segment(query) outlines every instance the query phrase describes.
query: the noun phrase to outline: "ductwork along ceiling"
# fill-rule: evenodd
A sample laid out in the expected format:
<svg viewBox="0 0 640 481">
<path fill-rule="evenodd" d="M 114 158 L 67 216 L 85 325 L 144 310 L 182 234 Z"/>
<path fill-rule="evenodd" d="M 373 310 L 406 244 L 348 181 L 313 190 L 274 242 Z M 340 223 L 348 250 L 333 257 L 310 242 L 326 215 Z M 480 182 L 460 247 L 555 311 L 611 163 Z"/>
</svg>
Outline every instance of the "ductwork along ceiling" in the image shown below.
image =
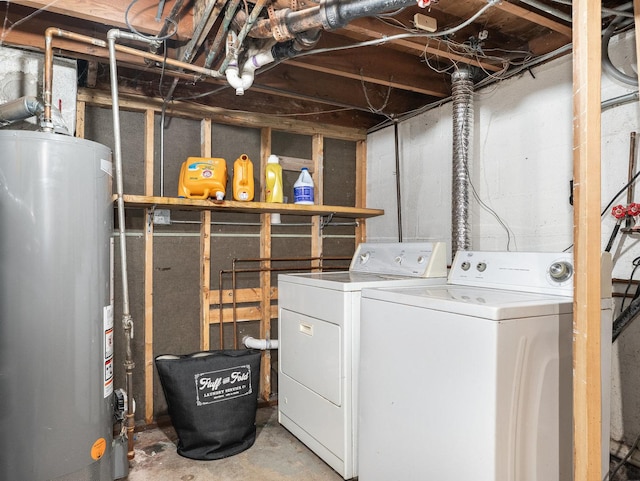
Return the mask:
<svg viewBox="0 0 640 481">
<path fill-rule="evenodd" d="M 195 74 L 162 62 L 124 54 L 118 54 L 118 73 L 121 92 L 248 112 L 269 114 L 367 130 L 420 111 L 451 96 L 451 75 L 459 66 L 470 67 L 476 87 L 527 71 L 546 60 L 571 53 L 571 0 L 333 0 L 93 0 L 32 0 L 1 2 L 0 13 L 3 19 L 2 45 L 43 49 L 45 29 L 53 27 L 105 41 L 109 29 L 128 30 L 159 39 L 150 48 L 148 43 L 128 43 L 136 48 L 153 51 L 161 57 L 210 68 L 216 75 Z M 81 86 L 109 90 L 108 49 L 62 38 L 54 40 L 54 53 L 80 59 Z M 633 28 L 631 2 L 603 1 L 603 29 L 616 20 L 616 29 Z"/>
</svg>

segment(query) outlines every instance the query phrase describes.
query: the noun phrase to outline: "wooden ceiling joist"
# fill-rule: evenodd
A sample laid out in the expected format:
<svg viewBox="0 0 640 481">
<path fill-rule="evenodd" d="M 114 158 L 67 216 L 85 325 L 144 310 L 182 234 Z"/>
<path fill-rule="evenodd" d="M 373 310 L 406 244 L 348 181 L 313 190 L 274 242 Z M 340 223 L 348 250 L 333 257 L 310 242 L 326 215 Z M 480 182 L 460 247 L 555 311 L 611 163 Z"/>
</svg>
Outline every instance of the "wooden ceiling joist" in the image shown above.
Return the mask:
<svg viewBox="0 0 640 481">
<path fill-rule="evenodd" d="M 548 18 L 523 7 L 514 4 L 507 1 L 496 3 L 495 7 L 499 9 L 521 18 L 536 24 L 543 26 L 563 35 L 568 38 L 571 38 L 572 34 L 572 28 L 561 23 Z"/>
</svg>

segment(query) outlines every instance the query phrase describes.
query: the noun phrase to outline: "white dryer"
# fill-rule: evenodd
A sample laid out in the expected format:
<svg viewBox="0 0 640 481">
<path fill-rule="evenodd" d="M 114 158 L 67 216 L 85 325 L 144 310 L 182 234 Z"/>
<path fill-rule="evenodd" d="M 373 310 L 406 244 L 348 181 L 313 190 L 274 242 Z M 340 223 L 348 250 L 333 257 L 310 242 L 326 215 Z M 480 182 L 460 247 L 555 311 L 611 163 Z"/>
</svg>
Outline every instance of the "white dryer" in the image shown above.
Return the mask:
<svg viewBox="0 0 640 481">
<path fill-rule="evenodd" d="M 457 253 L 449 275 L 449 284 L 444 286 L 363 290 L 361 320 L 366 327 L 361 334 L 359 418 L 359 481 L 429 481 L 564 481 L 572 479 L 572 355 L 573 265 L 571 253 L 462 252 Z M 611 301 L 603 298 L 603 394 L 603 461 L 608 469 L 609 427 L 609 400 L 611 317 Z"/>
<path fill-rule="evenodd" d="M 357 477 L 357 377 L 359 360 L 360 318 L 360 291 L 366 287 L 416 286 L 447 283 L 446 248 L 443 242 L 425 243 L 364 243 L 359 245 L 352 260 L 349 271 L 339 272 L 295 274 L 280 275 L 278 279 L 279 295 L 279 352 L 278 405 L 280 423 L 305 444 L 345 479 Z"/>
</svg>

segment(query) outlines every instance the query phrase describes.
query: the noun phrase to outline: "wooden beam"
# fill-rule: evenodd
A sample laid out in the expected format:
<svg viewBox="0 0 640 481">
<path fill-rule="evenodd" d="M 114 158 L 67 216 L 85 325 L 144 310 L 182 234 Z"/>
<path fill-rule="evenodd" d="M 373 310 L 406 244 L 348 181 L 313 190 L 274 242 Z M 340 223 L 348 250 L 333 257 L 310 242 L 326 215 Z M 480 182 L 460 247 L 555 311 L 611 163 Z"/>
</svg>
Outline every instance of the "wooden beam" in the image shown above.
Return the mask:
<svg viewBox="0 0 640 481">
<path fill-rule="evenodd" d="M 85 138 L 85 118 L 86 106 L 85 102 L 77 101 L 76 104 L 76 115 L 75 136 L 78 138 Z"/>
<path fill-rule="evenodd" d="M 441 75 L 426 67 L 417 56 L 378 46 L 370 46 L 299 57 L 286 61 L 287 64 L 320 72 L 373 84 L 381 85 L 441 98 L 445 97 L 450 94 L 448 86 L 443 82 Z M 322 36 L 317 48 L 333 48 L 353 44 L 349 40 L 336 35 Z"/>
<path fill-rule="evenodd" d="M 153 208 L 149 208 L 144 210 L 146 226 L 144 236 L 144 376 L 145 408 L 144 417 L 147 424 L 153 423 L 154 414 L 154 367 L 153 363 L 154 357 L 153 340 L 153 280 L 154 266 L 153 251 L 154 239 Z M 144 191 L 146 195 L 153 195 L 154 161 L 154 112 L 148 109 L 145 113 L 144 151 Z"/>
<path fill-rule="evenodd" d="M 338 127 L 334 125 L 303 121 L 263 114 L 244 113 L 215 107 L 191 104 L 185 102 L 173 101 L 166 108 L 167 115 L 196 119 L 209 118 L 216 123 L 253 128 L 261 128 L 266 127 L 281 131 L 306 135 L 321 133 L 326 137 L 351 141 L 366 139 L 366 130 L 342 127 Z M 162 108 L 162 99 L 128 94 L 120 95 L 120 106 L 123 110 L 144 111 L 151 108 L 158 113 Z M 80 88 L 77 97 L 88 104 L 106 107 L 111 107 L 111 96 L 109 92 Z"/>
<path fill-rule="evenodd" d="M 601 356 L 601 342 L 610 342 L 609 338 L 601 341 L 601 221 L 600 217 L 601 201 L 601 111 L 600 107 L 601 87 L 601 2 L 597 0 L 575 0 L 573 4 L 573 44 L 574 48 L 573 77 L 573 88 L 574 114 L 573 118 L 574 186 L 574 261 L 575 265 L 574 288 L 573 330 L 574 396 L 573 408 L 574 418 L 574 481 L 602 481 Z"/>
<path fill-rule="evenodd" d="M 260 338 L 269 340 L 271 336 L 271 273 L 265 270 L 260 273 L 260 286 L 262 294 L 260 304 L 261 311 L 260 328 Z M 265 194 L 265 177 L 267 160 L 272 151 L 272 132 L 270 128 L 262 128 L 261 133 L 260 174 L 260 200 L 264 202 Z M 269 350 L 264 350 L 261 359 L 260 392 L 263 401 L 269 401 L 271 396 L 271 354 Z M 272 256 L 271 237 L 271 219 L 270 214 L 263 213 L 261 217 L 260 240 L 260 257 L 268 259 Z M 271 265 L 271 261 L 262 261 L 260 264 L 262 268 L 268 269 Z"/>
<path fill-rule="evenodd" d="M 414 38 L 416 39 L 402 39 L 390 40 L 384 44 L 387 49 L 397 49 L 404 52 L 409 52 L 414 55 L 421 56 L 426 54 L 457 63 L 461 63 L 482 68 L 483 70 L 496 72 L 502 70 L 502 66 L 497 66 L 487 62 L 478 61 L 476 58 L 463 56 L 448 50 L 444 47 L 439 46 L 441 42 L 424 39 Z M 360 40 L 367 39 L 375 39 L 389 37 L 399 33 L 405 33 L 405 31 L 394 27 L 382 24 L 371 18 L 363 18 L 353 21 L 338 31 L 346 36 Z"/>
<path fill-rule="evenodd" d="M 201 321 L 200 326 L 201 330 L 200 341 L 200 346 L 202 350 L 210 350 L 210 289 L 211 269 L 210 265 L 211 259 L 211 211 L 202 211 L 201 216 L 200 245 L 200 309 Z M 211 119 L 203 119 L 201 122 L 201 155 L 204 157 L 211 157 L 212 153 L 212 124 Z"/>
<path fill-rule="evenodd" d="M 277 305 L 273 305 L 268 308 L 266 314 L 259 306 L 245 307 L 240 307 L 236 306 L 235 311 L 236 322 L 261 321 L 264 316 L 267 315 L 272 318 L 277 318 L 278 314 L 278 309 Z M 230 307 L 228 308 L 223 308 L 222 312 L 223 324 L 229 324 L 233 323 L 234 313 L 234 309 Z M 220 311 L 219 307 L 210 309 L 209 314 L 209 322 L 211 325 L 220 323 Z"/>
<path fill-rule="evenodd" d="M 19 0 L 10 3 L 31 7 L 43 11 L 51 12 L 102 24 L 106 24 L 128 30 L 129 28 L 125 20 L 125 13 L 130 4 L 132 0 Z M 138 0 L 129 13 L 128 20 L 135 29 L 143 33 L 154 34 L 158 33 L 164 24 L 155 20 L 158 2 L 154 0 Z M 191 10 L 185 6 L 182 10 L 177 32 L 179 38 L 183 39 L 191 36 L 193 22 Z M 167 0 L 163 19 L 166 17 L 176 0 Z"/>
<path fill-rule="evenodd" d="M 152 109 L 145 110 L 145 123 L 144 146 L 144 167 L 145 171 L 144 184 L 144 192 L 146 196 L 154 196 L 154 157 L 155 113 Z"/>
<path fill-rule="evenodd" d="M 300 171 L 304 166 L 308 169 L 311 174 L 315 171 L 314 162 L 312 159 L 306 159 L 284 156 L 279 155 L 275 153 L 279 157 L 280 161 L 283 171 Z"/>
<path fill-rule="evenodd" d="M 366 207 L 367 166 L 366 147 L 366 141 L 358 141 L 356 144 L 356 190 L 355 207 L 362 208 Z M 366 241 L 366 221 L 363 219 L 359 219 L 355 234 L 355 244 L 354 249 L 359 244 Z"/>
<path fill-rule="evenodd" d="M 418 105 L 435 101 L 441 98 L 448 90 L 447 84 L 439 80 L 425 80 L 425 82 L 436 84 L 439 94 L 435 96 L 418 92 L 393 87 L 382 82 L 364 82 L 364 78 L 348 78 L 342 75 L 338 76 L 326 72 L 322 72 L 309 65 L 302 67 L 288 63 L 282 63 L 275 68 L 263 73 L 257 78 L 251 90 L 255 92 L 264 92 L 288 98 L 321 103 L 338 107 L 351 108 L 370 112 L 371 108 L 368 102 L 368 98 L 378 105 L 382 105 L 387 97 L 387 111 L 403 113 L 413 109 Z"/>
<path fill-rule="evenodd" d="M 527 9 L 521 6 L 513 4 L 508 1 L 503 1 L 495 4 L 494 7 L 501 10 L 523 19 L 542 26 L 559 33 L 568 38 L 572 38 L 572 28 L 561 23 Z"/>
<path fill-rule="evenodd" d="M 258 303 L 262 298 L 262 290 L 259 288 L 240 288 L 235 290 L 235 295 L 236 303 Z M 224 289 L 222 293 L 222 304 L 229 304 L 233 302 L 234 293 L 232 289 Z M 210 291 L 210 306 L 219 306 L 220 292 L 216 289 Z M 278 294 L 276 286 L 270 289 L 270 295 L 271 299 L 277 299 Z"/>
<path fill-rule="evenodd" d="M 324 177 L 324 139 L 321 134 L 317 134 L 312 137 L 312 155 L 314 170 L 312 177 L 314 182 L 314 202 L 319 205 L 323 205 Z M 321 216 L 313 216 L 311 228 L 311 257 L 319 257 L 323 255 L 322 220 Z M 320 260 L 315 260 L 310 264 L 314 267 L 320 267 Z"/>
</svg>

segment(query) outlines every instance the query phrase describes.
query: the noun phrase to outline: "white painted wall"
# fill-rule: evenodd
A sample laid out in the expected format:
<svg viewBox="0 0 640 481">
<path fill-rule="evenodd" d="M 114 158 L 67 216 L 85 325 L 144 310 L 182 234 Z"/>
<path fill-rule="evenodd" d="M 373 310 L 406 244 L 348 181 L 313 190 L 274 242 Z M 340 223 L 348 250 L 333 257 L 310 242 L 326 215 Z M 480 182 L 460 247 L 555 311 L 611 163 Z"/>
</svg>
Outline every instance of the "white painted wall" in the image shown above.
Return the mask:
<svg viewBox="0 0 640 481">
<path fill-rule="evenodd" d="M 493 214 L 472 198 L 470 222 L 473 250 L 561 251 L 571 246 L 573 241 L 573 209 L 569 202 L 573 166 L 572 151 L 572 57 L 566 56 L 509 80 L 495 84 L 476 93 L 470 174 L 474 189 L 482 203 L 492 209 L 509 231 L 509 235 Z M 442 239 L 451 242 L 451 207 L 452 107 L 449 103 L 399 124 L 400 169 L 403 241 Z M 640 320 L 635 321 L 614 344 L 612 411 L 612 438 L 631 446 L 640 430 Z M 370 134 L 368 138 L 367 206 L 385 209 L 386 215 L 366 221 L 368 241 L 396 241 L 398 234 L 396 210 L 394 131 L 392 127 Z M 639 130 L 640 105 L 636 102 L 605 111 L 602 115 L 602 208 L 627 183 L 630 132 Z M 640 254 L 640 240 L 631 236 L 618 237 L 614 247 L 614 277 L 628 278 L 632 269 L 631 261 Z M 632 32 L 612 41 L 611 54 L 613 61 L 628 72 L 631 64 L 635 64 L 634 37 Z M 609 99 L 636 90 L 603 75 L 602 100 Z M 608 212 L 602 218 L 602 249 L 606 245 L 615 222 Z M 625 193 L 615 202 L 627 205 Z M 640 202 L 640 191 L 633 200 Z"/>
<path fill-rule="evenodd" d="M 38 53 L 20 49 L 0 46 L 0 104 L 26 96 L 31 96 L 43 101 L 43 76 L 44 56 Z M 72 135 L 75 131 L 76 103 L 77 89 L 77 65 L 75 60 L 54 57 L 52 99 L 53 106 L 60 109 L 63 118 L 68 129 Z M 14 129 L 18 128 L 22 129 L 35 130 L 39 127 L 34 117 L 22 123 L 13 124 L 10 128 Z"/>
</svg>

